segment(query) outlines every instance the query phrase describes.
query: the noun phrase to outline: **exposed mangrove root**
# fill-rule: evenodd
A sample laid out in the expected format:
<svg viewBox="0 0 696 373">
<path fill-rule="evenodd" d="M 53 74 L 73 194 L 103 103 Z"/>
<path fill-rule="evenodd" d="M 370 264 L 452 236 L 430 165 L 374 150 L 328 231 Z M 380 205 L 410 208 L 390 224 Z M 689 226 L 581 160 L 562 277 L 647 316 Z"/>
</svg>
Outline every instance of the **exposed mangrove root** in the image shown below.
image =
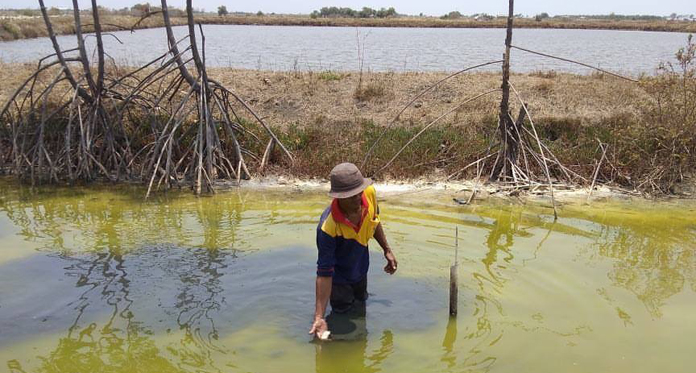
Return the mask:
<svg viewBox="0 0 696 373">
<path fill-rule="evenodd" d="M 260 169 L 268 165 L 275 144 L 293 162 L 290 153 L 260 116 L 237 94 L 208 77 L 205 60 L 205 37 L 199 24 L 200 39 L 196 34 L 191 0 L 187 0 L 188 36 L 178 41 L 174 39 L 166 0 L 161 0 L 163 17 L 167 34 L 168 52 L 131 72 L 120 73 L 118 68 L 108 69 L 102 31 L 98 12 L 93 11 L 92 18 L 96 41 L 95 65 L 89 60 L 78 1 L 73 0 L 73 14 L 78 48 L 62 50 L 58 43 L 43 0 L 38 1 L 55 52 L 40 60 L 35 72 L 16 90 L 0 111 L 0 123 L 4 126 L 0 136 L 0 161 L 2 168 L 31 183 L 88 181 L 100 178 L 115 181 L 123 179 L 144 181 L 148 183 L 147 196 L 155 189 L 190 184 L 195 193 L 213 192 L 216 179 L 241 180 L 251 176 L 245 155 L 255 161 L 261 157 L 247 149 L 240 136 L 256 141 L 264 141 L 253 132 L 261 129 L 269 138 Z M 97 0 L 91 0 L 92 10 L 98 9 Z"/>
<path fill-rule="evenodd" d="M 488 180 L 504 185 L 513 192 L 525 189 L 533 192 L 544 189 L 550 194 L 553 206 L 554 220 L 558 218 L 554 193 L 554 189 L 568 185 L 587 184 L 589 180 L 565 167 L 542 141 L 537 131 L 528 106 L 510 81 L 510 53 L 513 48 L 527 52 L 589 67 L 619 78 L 635 82 L 635 80 L 579 62 L 513 46 L 512 40 L 514 0 L 509 0 L 509 10 L 503 60 L 490 62 L 462 70 L 436 82 L 413 98 L 386 127 L 391 125 L 412 104 L 420 97 L 448 79 L 474 68 L 502 62 L 502 81 L 501 88 L 482 93 L 457 105 L 425 126 L 399 149 L 382 167 L 378 168 L 372 175 L 379 173 L 387 169 L 404 150 L 424 132 L 447 115 L 462 107 L 463 104 L 490 93 L 500 91 L 501 99 L 496 136 L 492 138 L 486 152 L 477 159 L 458 171 L 449 175 L 448 179 L 457 178 L 471 167 L 476 166 L 476 183 L 480 182 L 481 176 L 484 172 L 488 173 Z M 517 119 L 513 118 L 510 108 L 510 96 L 511 90 L 519 101 L 520 107 Z M 593 189 L 600 168 L 606 156 L 606 146 L 600 143 L 602 154 L 591 181 Z M 383 136 L 384 131 L 372 145 L 368 151 L 363 162 L 363 168 L 367 165 L 373 150 Z M 477 192 L 475 188 L 466 204 L 471 202 Z M 495 157 L 492 163 L 487 162 Z"/>
</svg>

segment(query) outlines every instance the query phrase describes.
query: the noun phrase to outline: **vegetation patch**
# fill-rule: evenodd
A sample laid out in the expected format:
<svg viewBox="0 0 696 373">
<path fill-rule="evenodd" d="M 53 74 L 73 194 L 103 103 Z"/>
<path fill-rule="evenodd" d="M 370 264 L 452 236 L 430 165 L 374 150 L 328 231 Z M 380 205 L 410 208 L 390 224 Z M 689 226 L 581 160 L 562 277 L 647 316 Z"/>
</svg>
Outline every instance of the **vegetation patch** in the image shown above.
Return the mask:
<svg viewBox="0 0 696 373">
<path fill-rule="evenodd" d="M 323 71 L 318 74 L 318 78 L 321 80 L 328 81 L 339 81 L 343 78 L 344 74 L 336 72 L 330 71 Z"/>
</svg>

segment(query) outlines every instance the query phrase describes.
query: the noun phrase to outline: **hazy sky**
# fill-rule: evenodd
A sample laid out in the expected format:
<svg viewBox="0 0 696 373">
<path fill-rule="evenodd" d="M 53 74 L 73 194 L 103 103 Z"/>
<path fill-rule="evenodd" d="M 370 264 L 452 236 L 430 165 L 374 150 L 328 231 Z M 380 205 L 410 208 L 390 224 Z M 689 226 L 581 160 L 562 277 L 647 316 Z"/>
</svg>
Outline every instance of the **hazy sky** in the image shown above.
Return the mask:
<svg viewBox="0 0 696 373">
<path fill-rule="evenodd" d="M 359 9 L 365 6 L 373 8 L 395 7 L 398 13 L 417 15 L 422 12 L 427 15 L 440 15 L 456 10 L 464 14 L 482 13 L 503 14 L 507 12 L 508 1 L 504 0 L 485 1 L 481 0 L 425 0 L 306 0 L 302 1 L 286 0 L 267 0 L 245 1 L 221 0 L 193 0 L 194 7 L 214 11 L 220 5 L 225 5 L 229 11 L 255 12 L 259 10 L 269 13 L 309 13 L 324 6 L 338 6 Z M 552 15 L 563 14 L 608 14 L 612 12 L 619 14 L 641 14 L 668 15 L 672 13 L 685 14 L 696 13 L 696 6 L 692 0 L 587 0 L 581 1 L 559 0 L 517 0 L 515 12 L 530 15 L 546 12 Z M 99 5 L 114 8 L 121 8 L 143 2 L 159 5 L 160 0 L 98 0 Z M 15 8 L 38 7 L 38 0 L 0 0 L 0 8 Z M 45 0 L 46 6 L 71 6 L 71 0 Z M 185 4 L 185 0 L 169 0 L 169 5 L 181 7 Z M 79 0 L 80 6 L 86 8 L 92 7 L 90 0 Z"/>
</svg>

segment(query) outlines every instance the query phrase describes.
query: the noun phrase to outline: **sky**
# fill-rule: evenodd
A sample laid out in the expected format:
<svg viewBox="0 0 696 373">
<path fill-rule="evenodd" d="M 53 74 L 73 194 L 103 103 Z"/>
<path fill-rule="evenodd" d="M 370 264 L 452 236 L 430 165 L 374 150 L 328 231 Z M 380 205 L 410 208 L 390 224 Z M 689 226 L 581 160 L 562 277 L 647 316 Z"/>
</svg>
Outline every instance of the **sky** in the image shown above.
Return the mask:
<svg viewBox="0 0 696 373">
<path fill-rule="evenodd" d="M 288 0 L 259 0 L 251 1 L 217 0 L 193 0 L 193 7 L 202 8 L 208 11 L 215 11 L 219 5 L 225 5 L 229 11 L 256 12 L 260 10 L 266 13 L 301 13 L 306 14 L 325 6 L 349 7 L 355 9 L 370 7 L 375 9 L 393 7 L 401 14 L 417 15 L 421 14 L 439 16 L 455 10 L 463 14 L 486 13 L 495 15 L 507 13 L 508 1 L 504 0 L 428 0 L 306 0 L 302 1 Z M 608 14 L 612 12 L 619 14 L 648 14 L 652 15 L 689 14 L 696 14 L 696 7 L 692 0 L 585 0 L 581 1 L 563 0 L 517 0 L 515 6 L 515 13 L 533 15 L 545 12 L 551 15 L 568 14 Z M 160 0 L 98 0 L 99 5 L 111 8 L 121 8 L 138 3 L 148 2 L 159 5 Z M 38 8 L 38 0 L 0 0 L 0 8 Z M 46 6 L 71 7 L 71 0 L 45 0 Z M 186 0 L 168 0 L 170 6 L 184 7 Z M 81 8 L 91 8 L 91 0 L 79 0 Z"/>
</svg>

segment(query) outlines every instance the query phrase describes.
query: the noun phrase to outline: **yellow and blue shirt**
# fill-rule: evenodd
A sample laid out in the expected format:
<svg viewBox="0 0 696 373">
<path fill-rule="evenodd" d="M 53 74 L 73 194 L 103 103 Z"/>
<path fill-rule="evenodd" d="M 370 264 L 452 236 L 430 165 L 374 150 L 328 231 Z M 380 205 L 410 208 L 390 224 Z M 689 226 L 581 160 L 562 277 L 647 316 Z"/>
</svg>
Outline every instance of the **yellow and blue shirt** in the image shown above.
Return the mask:
<svg viewBox="0 0 696 373">
<path fill-rule="evenodd" d="M 368 242 L 374 235 L 376 229 L 380 222 L 379 217 L 379 210 L 376 200 L 376 194 L 374 186 L 370 186 L 363 191 L 362 199 L 363 213 L 360 225 L 356 226 L 346 219 L 338 206 L 338 202 L 335 198 L 331 205 L 323 213 L 317 228 L 317 245 L 318 251 L 317 276 L 333 277 L 333 282 L 342 284 L 360 282 L 367 274 L 369 263 Z"/>
</svg>

